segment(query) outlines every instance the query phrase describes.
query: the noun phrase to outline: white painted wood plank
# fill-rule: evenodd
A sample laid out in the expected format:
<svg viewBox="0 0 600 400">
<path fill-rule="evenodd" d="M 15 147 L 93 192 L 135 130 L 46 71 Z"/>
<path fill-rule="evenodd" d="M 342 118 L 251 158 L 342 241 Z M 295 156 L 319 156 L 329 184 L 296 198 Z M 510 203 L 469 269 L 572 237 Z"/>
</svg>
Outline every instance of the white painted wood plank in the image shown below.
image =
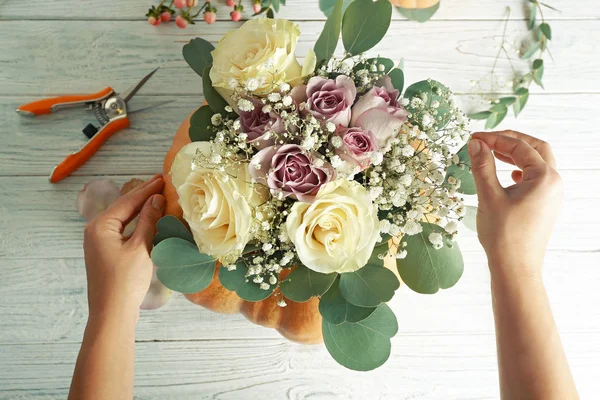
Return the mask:
<svg viewBox="0 0 600 400">
<path fill-rule="evenodd" d="M 358 400 L 371 399 L 466 400 L 494 399 L 499 397 L 494 337 L 490 335 L 399 335 L 392 339 L 392 354 L 387 364 L 374 372 L 363 373 L 346 370 L 333 361 L 322 346 L 302 346 L 279 340 L 171 342 L 143 342 L 136 345 L 135 397 L 142 399 L 217 399 L 221 400 L 248 399 L 335 399 Z M 18 347 L 7 345 L 0 346 L 0 399 L 32 398 L 49 399 L 66 397 L 79 344 L 75 343 L 55 344 L 25 344 Z M 600 389 L 598 358 L 600 354 L 600 344 L 595 333 L 562 334 L 566 350 L 582 399 L 593 399 Z"/>
<path fill-rule="evenodd" d="M 81 340 L 87 317 L 85 268 L 83 259 L 14 260 L 0 259 L 3 287 L 3 300 L 0 306 L 0 319 L 4 327 L 0 332 L 0 344 L 74 342 Z M 430 296 L 416 294 L 403 285 L 390 304 L 398 318 L 401 335 L 434 335 L 438 334 L 459 335 L 490 334 L 494 333 L 487 262 L 483 252 L 464 253 L 466 271 L 456 287 Z M 596 288 L 600 285 L 600 253 L 578 253 L 551 251 L 547 256 L 544 270 L 545 280 L 558 325 L 563 333 L 600 332 L 600 309 L 593 307 L 582 309 L 581 304 L 595 304 L 597 300 Z M 154 311 L 142 311 L 136 338 L 143 341 L 157 340 L 273 339 L 281 337 L 276 331 L 252 324 L 240 315 L 223 315 L 214 313 L 193 304 L 177 293 L 165 307 Z"/>
<path fill-rule="evenodd" d="M 3 231 L 0 240 L 0 257 L 21 259 L 36 258 L 81 258 L 83 254 L 81 245 L 84 222 L 75 209 L 76 195 L 90 178 L 84 177 L 72 177 L 57 185 L 52 185 L 43 177 L 0 177 L 0 225 Z M 600 214 L 593 212 L 593 205 L 598 202 L 600 194 L 597 190 L 589 189 L 590 183 L 600 181 L 600 171 L 564 171 L 563 178 L 565 189 L 565 199 L 563 212 L 559 219 L 555 233 L 550 243 L 550 248 L 556 250 L 565 250 L 590 251 L 599 249 L 599 236 Z M 480 251 L 480 246 L 475 238 L 475 234 L 465 229 L 460 241 L 461 248 L 466 251 Z M 508 171 L 503 171 L 500 175 L 505 183 L 510 180 Z M 120 184 L 130 178 L 121 176 L 114 180 Z"/>
<path fill-rule="evenodd" d="M 0 19 L 93 19 L 142 20 L 150 5 L 160 3 L 152 0 L 130 0 L 125 2 L 117 0 L 106 0 L 102 2 L 83 2 L 75 0 L 33 0 L 28 2 L 6 1 L 0 4 Z M 463 0 L 459 2 L 448 0 L 442 2 L 439 10 L 434 19 L 441 20 L 446 19 L 453 20 L 476 19 L 503 19 L 506 7 L 512 7 L 512 18 L 523 18 L 524 9 L 522 0 L 508 0 L 500 2 L 496 0 Z M 600 18 L 600 8 L 598 2 L 591 0 L 580 0 L 575 6 L 570 0 L 553 0 L 548 3 L 561 10 L 561 13 L 548 10 L 545 14 L 551 19 L 587 19 Z M 291 0 L 284 6 L 276 16 L 280 18 L 310 20 L 314 19 L 321 20 L 325 18 L 318 7 L 318 2 L 313 0 Z M 213 2 L 218 9 L 217 15 L 219 20 L 230 20 L 229 13 L 231 9 L 226 6 L 222 0 Z M 244 2 L 246 7 L 245 17 L 251 15 L 249 3 Z M 394 11 L 393 19 L 404 19 L 399 13 Z M 209 31 L 213 26 L 202 25 L 205 31 Z M 176 29 L 172 23 L 170 29 Z"/>
<path fill-rule="evenodd" d="M 47 176 L 53 167 L 72 151 L 83 145 L 87 139 L 81 132 L 82 127 L 95 120 L 91 114 L 80 109 L 63 111 L 53 115 L 31 118 L 20 116 L 14 111 L 19 105 L 36 99 L 32 97 L 0 98 L 0 120 L 4 122 L 0 128 L 0 140 L 10 145 L 0 147 L 0 176 L 23 176 L 28 175 Z M 600 169 L 600 139 L 596 129 L 600 124 L 600 114 L 595 111 L 600 101 L 600 95 L 535 95 L 530 98 L 527 108 L 517 120 L 509 116 L 497 129 L 510 128 L 535 135 L 549 142 L 553 147 L 560 169 Z M 143 106 L 151 103 L 169 100 L 174 102 L 132 115 L 132 128 L 114 135 L 90 161 L 74 174 L 79 176 L 149 174 L 160 171 L 163 158 L 171 144 L 172 138 L 179 125 L 202 100 L 201 96 L 189 97 L 171 97 L 139 96 L 133 106 Z M 459 100 L 468 112 L 479 109 L 474 105 L 479 99 L 472 99 L 468 96 L 460 96 Z M 483 122 L 473 122 L 473 129 L 483 129 Z M 503 169 L 507 169 L 508 165 L 498 165 Z"/>
<path fill-rule="evenodd" d="M 0 24 L 0 36 L 19 39 L 4 41 L 0 59 L 0 95 L 48 95 L 62 93 L 96 91 L 104 85 L 114 85 L 117 90 L 123 90 L 133 84 L 144 74 L 158 66 L 162 68 L 139 93 L 172 95 L 201 93 L 201 80 L 189 69 L 181 54 L 181 46 L 195 36 L 202 36 L 214 43 L 228 31 L 239 25 L 232 23 L 220 23 L 207 31 L 199 24 L 185 30 L 153 29 L 145 22 L 91 21 L 5 21 Z M 429 78 L 441 80 L 457 93 L 470 92 L 472 80 L 478 80 L 490 71 L 503 27 L 503 21 L 435 21 L 421 25 L 399 22 L 392 24 L 387 35 L 371 54 L 381 54 L 396 60 L 405 59 L 405 70 L 407 83 Z M 591 38 L 600 35 L 600 22 L 593 20 L 557 21 L 553 23 L 553 39 L 551 49 L 556 62 L 548 62 L 545 74 L 546 93 L 600 93 L 600 82 L 596 66 L 600 64 L 600 53 L 595 40 L 582 40 L 581 31 Z M 297 54 L 302 56 L 313 46 L 322 27 L 323 22 L 299 22 L 303 34 L 297 46 Z M 524 21 L 512 21 L 507 28 L 516 39 L 527 30 Z M 513 76 L 508 62 L 498 62 L 497 73 Z M 523 63 L 516 61 L 516 67 L 520 69 Z"/>
</svg>

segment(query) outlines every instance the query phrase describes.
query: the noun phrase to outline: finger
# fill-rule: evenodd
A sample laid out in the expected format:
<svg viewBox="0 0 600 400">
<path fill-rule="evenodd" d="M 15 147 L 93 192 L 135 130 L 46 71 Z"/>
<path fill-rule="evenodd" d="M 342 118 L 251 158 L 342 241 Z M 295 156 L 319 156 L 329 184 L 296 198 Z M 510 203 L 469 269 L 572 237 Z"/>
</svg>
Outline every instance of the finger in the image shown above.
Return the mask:
<svg viewBox="0 0 600 400">
<path fill-rule="evenodd" d="M 533 147 L 523 140 L 499 134 L 492 132 L 487 133 L 476 133 L 472 136 L 483 141 L 493 150 L 503 154 L 513 160 L 515 165 L 524 171 L 525 178 L 537 168 L 546 168 L 548 165 L 537 151 Z"/>
<path fill-rule="evenodd" d="M 105 220 L 115 222 L 115 228 L 121 231 L 139 212 L 144 204 L 152 195 L 161 193 L 164 186 L 164 180 L 159 177 L 149 183 L 144 187 L 120 197 L 107 209 L 101 217 Z"/>
<path fill-rule="evenodd" d="M 147 186 L 153 182 L 160 178 L 162 178 L 162 174 L 157 174 L 152 177 L 138 186 L 134 187 L 131 191 L 132 192 L 139 190 Z"/>
<path fill-rule="evenodd" d="M 165 198 L 160 194 L 155 194 L 146 201 L 139 215 L 137 225 L 134 232 L 129 241 L 135 245 L 142 243 L 150 253 L 153 243 L 153 239 L 155 235 L 157 221 L 162 217 L 165 204 Z"/>
<path fill-rule="evenodd" d="M 499 182 L 497 177 L 494 157 L 489 147 L 484 141 L 474 138 L 469 142 L 468 149 L 471 162 L 471 168 L 474 178 L 478 194 L 481 200 L 489 199 L 502 193 L 503 189 Z"/>
<path fill-rule="evenodd" d="M 515 165 L 515 162 L 509 157 L 497 151 L 494 151 L 494 156 L 501 161 L 513 165 Z"/>
<path fill-rule="evenodd" d="M 548 143 L 544 141 L 529 135 L 519 132 L 511 130 L 504 130 L 506 131 L 493 132 L 501 135 L 511 137 L 516 139 L 520 139 L 526 142 L 537 151 L 550 167 L 556 169 L 556 161 L 551 147 Z"/>
<path fill-rule="evenodd" d="M 518 184 L 522 182 L 523 178 L 522 171 L 518 170 L 514 170 L 511 174 L 511 177 L 516 184 Z"/>
</svg>

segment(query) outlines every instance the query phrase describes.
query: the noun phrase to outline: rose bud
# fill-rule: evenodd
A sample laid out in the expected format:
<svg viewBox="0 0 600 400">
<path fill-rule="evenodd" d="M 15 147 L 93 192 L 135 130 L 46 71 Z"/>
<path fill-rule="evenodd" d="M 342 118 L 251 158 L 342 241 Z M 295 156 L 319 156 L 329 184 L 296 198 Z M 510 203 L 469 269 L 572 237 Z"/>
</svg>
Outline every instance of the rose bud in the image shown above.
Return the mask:
<svg viewBox="0 0 600 400">
<path fill-rule="evenodd" d="M 208 11 L 204 12 L 204 20 L 207 24 L 211 24 L 215 22 L 216 20 L 216 16 L 215 12 L 211 11 Z"/>
<path fill-rule="evenodd" d="M 185 18 L 180 15 L 176 17 L 175 22 L 177 26 L 178 27 L 182 29 L 186 28 L 188 26 L 188 22 Z"/>
<path fill-rule="evenodd" d="M 182 9 L 186 7 L 187 7 L 187 1 L 185 0 L 174 0 L 174 2 L 173 4 L 175 8 Z"/>
<path fill-rule="evenodd" d="M 239 11 L 235 10 L 230 13 L 231 17 L 231 20 L 235 22 L 240 21 L 241 17 L 241 13 Z"/>
<path fill-rule="evenodd" d="M 169 22 L 171 19 L 171 13 L 167 11 L 161 13 L 160 18 L 162 22 Z"/>
</svg>

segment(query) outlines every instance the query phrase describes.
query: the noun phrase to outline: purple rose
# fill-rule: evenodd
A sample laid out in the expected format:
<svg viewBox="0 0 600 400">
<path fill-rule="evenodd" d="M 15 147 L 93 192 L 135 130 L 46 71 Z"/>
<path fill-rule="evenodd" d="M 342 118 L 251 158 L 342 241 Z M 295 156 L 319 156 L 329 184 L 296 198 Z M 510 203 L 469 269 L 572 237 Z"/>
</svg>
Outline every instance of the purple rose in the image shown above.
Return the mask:
<svg viewBox="0 0 600 400">
<path fill-rule="evenodd" d="M 380 83 L 383 86 L 375 86 L 360 98 L 352 108 L 351 126 L 361 127 L 374 133 L 380 144 L 383 145 L 396 136 L 399 131 L 401 126 L 407 121 L 408 112 L 398 103 L 399 91 L 392 87 L 390 76 L 385 76 Z"/>
<path fill-rule="evenodd" d="M 240 119 L 239 117 L 242 132 L 248 134 L 247 142 L 260 150 L 275 143 L 275 138 L 272 133 L 280 134 L 285 132 L 285 126 L 280 116 L 274 112 L 264 113 L 262 110 L 263 104 L 260 102 L 253 102 L 255 108 L 251 111 L 239 111 Z"/>
<path fill-rule="evenodd" d="M 280 147 L 272 146 L 259 151 L 252 159 L 249 165 L 249 170 L 252 177 L 260 183 L 266 184 L 272 191 L 280 191 L 287 197 L 291 197 L 304 202 L 312 202 L 317 193 L 322 185 L 332 180 L 334 176 L 334 169 L 326 162 L 321 166 L 316 166 L 314 157 L 306 153 L 299 145 L 287 144 Z"/>
<path fill-rule="evenodd" d="M 342 142 L 341 146 L 336 149 L 336 154 L 346 161 L 356 164 L 363 170 L 367 168 L 371 162 L 371 156 L 373 152 L 379 150 L 379 146 L 375 135 L 371 132 L 358 127 L 345 128 L 339 126 L 335 134 L 341 138 Z"/>
<path fill-rule="evenodd" d="M 353 80 L 347 76 L 341 75 L 334 80 L 327 79 L 317 76 L 313 77 L 308 81 L 307 88 L 308 104 L 310 113 L 315 117 L 322 120 L 329 121 L 337 125 L 348 126 L 351 115 L 351 108 L 356 96 L 356 88 Z"/>
</svg>

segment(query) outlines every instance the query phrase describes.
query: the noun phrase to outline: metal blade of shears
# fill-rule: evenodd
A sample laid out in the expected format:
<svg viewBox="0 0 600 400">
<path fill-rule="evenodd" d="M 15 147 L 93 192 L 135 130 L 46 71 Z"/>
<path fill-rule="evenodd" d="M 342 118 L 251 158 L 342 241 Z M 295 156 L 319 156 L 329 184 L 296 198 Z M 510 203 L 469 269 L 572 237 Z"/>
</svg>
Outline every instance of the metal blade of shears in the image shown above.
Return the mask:
<svg viewBox="0 0 600 400">
<path fill-rule="evenodd" d="M 144 77 L 134 86 L 121 93 L 120 93 L 119 97 L 121 97 L 127 104 L 131 99 L 139 90 L 151 77 L 159 68 L 158 66 L 157 68 L 148 74 Z"/>
<path fill-rule="evenodd" d="M 130 110 L 128 110 L 128 114 L 131 114 L 150 109 L 156 107 L 164 105 L 170 103 L 174 102 L 176 100 L 168 100 L 160 102 L 159 102 L 145 106 L 144 107 Z"/>
</svg>

